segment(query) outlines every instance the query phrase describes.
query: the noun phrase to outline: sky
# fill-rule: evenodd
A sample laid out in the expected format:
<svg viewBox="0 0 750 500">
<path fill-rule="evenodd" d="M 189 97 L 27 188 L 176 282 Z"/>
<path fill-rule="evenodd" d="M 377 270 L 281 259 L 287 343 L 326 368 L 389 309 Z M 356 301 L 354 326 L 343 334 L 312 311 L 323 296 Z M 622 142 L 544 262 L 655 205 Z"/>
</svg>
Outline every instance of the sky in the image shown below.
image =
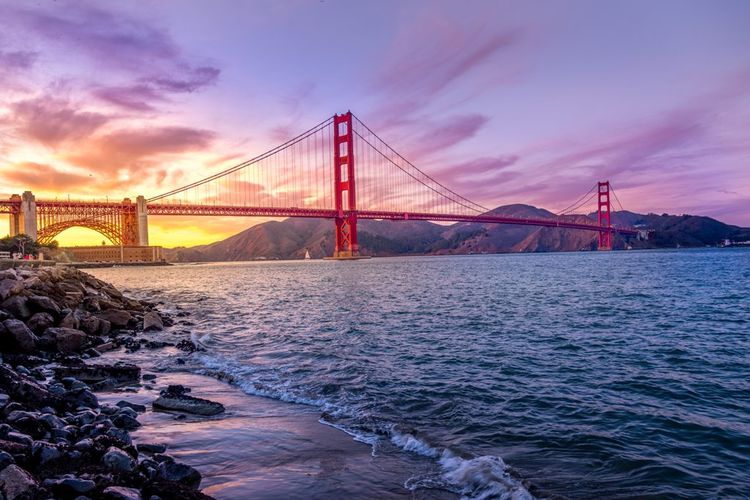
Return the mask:
<svg viewBox="0 0 750 500">
<path fill-rule="evenodd" d="M 681 1 L 415 1 L 157 1 L 89 2 L 0 0 L 0 197 L 31 190 L 39 198 L 118 199 L 153 196 L 217 172 L 263 152 L 336 113 L 351 110 L 419 168 L 466 197 L 488 207 L 522 202 L 556 211 L 568 206 L 598 180 L 611 180 L 624 207 L 631 211 L 703 215 L 750 227 L 750 1 Z M 168 246 L 201 244 L 222 239 L 265 219 L 233 218 L 150 217 L 150 243 Z M 74 228 L 59 235 L 60 244 L 97 244 L 104 238 L 93 231 Z"/>
</svg>

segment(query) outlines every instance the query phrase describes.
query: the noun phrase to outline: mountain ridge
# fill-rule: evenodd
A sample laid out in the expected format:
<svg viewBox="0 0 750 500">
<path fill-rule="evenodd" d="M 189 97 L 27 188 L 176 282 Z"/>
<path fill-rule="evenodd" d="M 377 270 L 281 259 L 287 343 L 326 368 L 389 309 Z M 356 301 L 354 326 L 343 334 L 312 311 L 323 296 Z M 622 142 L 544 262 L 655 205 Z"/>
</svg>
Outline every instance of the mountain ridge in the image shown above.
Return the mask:
<svg viewBox="0 0 750 500">
<path fill-rule="evenodd" d="M 597 232 L 560 228 L 464 222 L 446 225 L 423 221 L 360 220 L 357 228 L 362 254 L 376 256 L 421 255 L 450 255 L 457 254 L 596 250 Z M 331 256 L 334 246 L 334 231 L 330 220 L 290 218 L 280 221 L 272 221 L 256 225 L 220 241 L 199 246 L 164 249 L 167 260 L 177 262 L 239 261 L 265 259 L 302 259 L 307 251 L 313 259 Z M 688 215 L 645 214 L 624 211 L 612 213 L 612 224 L 632 227 L 653 232 L 652 238 L 645 242 L 632 237 L 627 241 L 618 235 L 615 239 L 615 248 L 662 248 L 679 246 L 692 247 L 720 244 L 725 239 L 750 240 L 750 229 L 726 224 L 708 217 Z M 589 223 L 596 220 L 596 214 L 558 216 L 542 208 L 521 204 L 513 204 L 495 208 L 489 213 L 502 216 L 528 218 L 559 218 L 570 222 Z"/>
</svg>

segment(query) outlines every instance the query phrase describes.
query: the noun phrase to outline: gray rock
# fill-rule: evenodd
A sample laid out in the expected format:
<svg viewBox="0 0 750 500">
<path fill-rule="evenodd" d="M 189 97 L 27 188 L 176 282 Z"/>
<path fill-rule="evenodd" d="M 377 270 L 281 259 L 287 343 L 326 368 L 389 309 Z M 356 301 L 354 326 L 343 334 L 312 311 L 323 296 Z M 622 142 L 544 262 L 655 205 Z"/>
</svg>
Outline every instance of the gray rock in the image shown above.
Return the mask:
<svg viewBox="0 0 750 500">
<path fill-rule="evenodd" d="M 103 493 L 105 498 L 115 500 L 142 500 L 141 492 L 137 489 L 119 486 L 111 486 L 104 489 Z"/>
<path fill-rule="evenodd" d="M 15 463 L 15 461 L 12 456 L 8 453 L 4 451 L 0 451 L 0 470 L 4 469 L 6 467 L 11 464 Z"/>
<path fill-rule="evenodd" d="M 186 389 L 180 386 L 169 386 L 168 389 L 162 391 L 160 397 L 155 400 L 152 405 L 155 409 L 172 410 L 207 416 L 215 415 L 221 413 L 225 410 L 224 406 L 220 403 L 200 398 L 193 397 L 185 394 Z"/>
<path fill-rule="evenodd" d="M 63 452 L 58 447 L 51 443 L 44 441 L 34 441 L 32 448 L 32 456 L 42 465 L 58 460 L 63 456 Z"/>
<path fill-rule="evenodd" d="M 44 481 L 44 486 L 50 488 L 57 493 L 65 495 L 85 494 L 91 492 L 96 488 L 96 484 L 94 481 L 75 477 L 68 477 L 64 478 Z"/>
<path fill-rule="evenodd" d="M 28 304 L 33 310 L 42 312 L 46 312 L 51 314 L 56 317 L 59 316 L 61 311 L 59 305 L 50 298 L 46 296 L 37 295 L 33 295 L 28 298 Z"/>
<path fill-rule="evenodd" d="M 132 445 L 132 439 L 130 435 L 127 430 L 115 428 L 110 428 L 106 433 L 106 435 L 115 439 L 120 442 L 124 446 L 128 446 Z"/>
<path fill-rule="evenodd" d="M 166 445 L 158 443 L 140 443 L 136 446 L 138 451 L 144 453 L 164 453 L 168 447 Z"/>
<path fill-rule="evenodd" d="M 2 338 L 3 344 L 8 345 L 25 352 L 34 352 L 38 338 L 33 333 L 23 322 L 17 319 L 7 319 L 2 323 L 4 328 Z"/>
<path fill-rule="evenodd" d="M 10 464 L 0 472 L 0 490 L 7 500 L 14 500 L 21 498 L 32 497 L 38 488 L 37 482 L 28 472 L 14 464 Z"/>
<path fill-rule="evenodd" d="M 170 481 L 178 482 L 196 490 L 199 488 L 201 480 L 201 474 L 195 469 L 185 464 L 174 462 L 162 462 L 159 466 L 158 473 L 160 478 Z"/>
<path fill-rule="evenodd" d="M 108 321 L 113 327 L 118 328 L 125 328 L 133 320 L 133 316 L 127 311 L 119 309 L 109 309 L 97 314 L 99 318 Z"/>
<path fill-rule="evenodd" d="M 72 366 L 63 366 L 52 368 L 57 378 L 61 378 L 71 376 L 87 383 L 95 382 L 99 382 L 110 379 L 120 382 L 138 382 L 140 379 L 140 368 L 136 365 L 125 363 L 116 363 L 112 365 L 96 364 L 87 364 Z"/>
<path fill-rule="evenodd" d="M 30 319 L 27 321 L 27 325 L 35 334 L 40 335 L 47 329 L 54 326 L 55 323 L 52 315 L 46 312 L 39 312 L 32 315 Z"/>
<path fill-rule="evenodd" d="M 115 404 L 120 408 L 129 408 L 139 413 L 142 413 L 146 411 L 146 406 L 141 404 L 134 403 L 124 400 L 120 400 Z M 145 379 L 145 374 L 144 377 Z"/>
<path fill-rule="evenodd" d="M 58 325 L 59 327 L 66 328 L 71 328 L 75 329 L 79 328 L 79 321 L 73 312 L 69 312 L 66 314 L 64 314 Z"/>
<path fill-rule="evenodd" d="M 160 315 L 155 311 L 151 311 L 144 314 L 143 321 L 143 327 L 144 331 L 151 331 L 156 330 L 161 331 L 164 327 L 162 319 Z"/>
<path fill-rule="evenodd" d="M 67 425 L 65 421 L 55 415 L 51 414 L 45 414 L 38 418 L 38 421 L 43 422 L 49 430 L 60 429 L 64 428 Z"/>
<path fill-rule="evenodd" d="M 120 473 L 125 472 L 131 472 L 135 469 L 136 464 L 132 457 L 120 449 L 115 447 L 110 447 L 104 455 L 102 459 L 103 464 L 112 471 Z"/>
<path fill-rule="evenodd" d="M 31 317 L 31 311 L 27 304 L 27 298 L 23 296 L 14 295 L 2 302 L 1 306 L 15 317 L 21 319 L 25 319 Z"/>
<path fill-rule="evenodd" d="M 86 340 L 86 334 L 82 331 L 76 329 L 61 327 L 53 327 L 46 330 L 43 335 L 43 338 L 50 339 L 54 339 L 55 346 L 58 351 L 67 354 L 79 351 L 85 342 Z"/>
<path fill-rule="evenodd" d="M 24 283 L 13 278 L 5 278 L 0 281 L 0 300 L 5 300 L 12 295 L 16 295 L 20 293 L 24 290 Z"/>
<path fill-rule="evenodd" d="M 128 415 L 121 414 L 116 416 L 112 418 L 113 423 L 119 428 L 128 430 L 132 430 L 137 428 L 141 426 L 137 419 L 133 417 Z"/>
</svg>

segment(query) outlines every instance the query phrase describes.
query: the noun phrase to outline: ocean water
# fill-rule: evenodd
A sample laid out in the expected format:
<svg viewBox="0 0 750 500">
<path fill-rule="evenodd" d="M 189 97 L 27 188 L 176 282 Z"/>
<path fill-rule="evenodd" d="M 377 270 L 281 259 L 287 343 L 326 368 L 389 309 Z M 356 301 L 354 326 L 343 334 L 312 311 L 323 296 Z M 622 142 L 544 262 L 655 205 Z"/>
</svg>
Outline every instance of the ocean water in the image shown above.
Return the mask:
<svg viewBox="0 0 750 500">
<path fill-rule="evenodd" d="M 206 351 L 195 355 L 195 370 L 229 380 L 248 393 L 316 407 L 324 424 L 335 427 L 372 446 L 373 457 L 417 454 L 430 458 L 435 467 L 405 480 L 404 489 L 448 490 L 468 498 L 750 498 L 750 251 L 739 249 L 695 250 L 390 258 L 351 262 L 313 261 L 180 265 L 170 267 L 97 269 L 90 272 L 139 297 L 163 301 L 165 310 L 191 310 L 188 324 L 174 327 L 210 337 Z"/>
</svg>

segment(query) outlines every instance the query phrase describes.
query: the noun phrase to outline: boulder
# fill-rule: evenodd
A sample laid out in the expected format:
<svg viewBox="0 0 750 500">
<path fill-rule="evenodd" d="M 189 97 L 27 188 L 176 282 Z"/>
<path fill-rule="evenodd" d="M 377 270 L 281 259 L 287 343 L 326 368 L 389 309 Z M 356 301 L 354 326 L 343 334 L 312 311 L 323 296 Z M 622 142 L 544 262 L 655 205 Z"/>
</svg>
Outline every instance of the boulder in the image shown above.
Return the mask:
<svg viewBox="0 0 750 500">
<path fill-rule="evenodd" d="M 0 490 L 7 500 L 13 500 L 23 498 L 29 498 L 33 497 L 38 487 L 36 480 L 28 472 L 14 464 L 4 468 L 0 473 Z"/>
<path fill-rule="evenodd" d="M 136 365 L 125 363 L 116 363 L 112 365 L 98 364 L 84 364 L 69 366 L 61 366 L 52 368 L 57 378 L 72 377 L 87 383 L 94 382 L 100 382 L 109 379 L 119 382 L 139 382 L 140 378 L 140 368 Z"/>
<path fill-rule="evenodd" d="M 117 473 L 126 473 L 131 472 L 135 469 L 136 464 L 133 458 L 121 449 L 114 447 L 110 447 L 102 458 L 103 464 L 109 469 Z"/>
<path fill-rule="evenodd" d="M 211 416 L 221 413 L 225 410 L 224 406 L 220 403 L 200 398 L 190 396 L 186 394 L 187 390 L 181 386 L 170 386 L 165 390 L 161 391 L 159 398 L 153 402 L 153 408 L 157 409 L 179 411 L 198 415 Z"/>
<path fill-rule="evenodd" d="M 167 449 L 166 445 L 158 443 L 139 443 L 137 446 L 137 450 L 142 453 L 164 453 Z"/>
<path fill-rule="evenodd" d="M 104 489 L 103 492 L 105 498 L 115 500 L 142 500 L 141 492 L 137 489 L 120 486 L 111 486 Z"/>
<path fill-rule="evenodd" d="M 31 317 L 31 311 L 27 303 L 27 297 L 18 295 L 14 295 L 3 301 L 0 306 L 15 317 L 21 319 L 25 319 Z"/>
<path fill-rule="evenodd" d="M 151 311 L 144 314 L 143 321 L 143 331 L 151 331 L 156 330 L 161 331 L 164 327 L 163 322 L 161 317 L 156 311 Z"/>
<path fill-rule="evenodd" d="M 2 324 L 4 328 L 0 333 L 3 346 L 7 345 L 18 350 L 25 352 L 34 352 L 38 338 L 33 333 L 22 321 L 15 319 L 6 319 Z"/>
<path fill-rule="evenodd" d="M 68 310 L 68 312 L 64 314 L 58 325 L 59 327 L 68 328 L 72 328 L 76 329 L 79 328 L 79 321 L 73 312 Z"/>
<path fill-rule="evenodd" d="M 12 295 L 16 295 L 20 293 L 24 290 L 24 283 L 14 278 L 5 278 L 0 281 L 0 300 L 5 300 Z"/>
<path fill-rule="evenodd" d="M 123 400 L 121 400 L 116 403 L 116 407 L 123 408 L 129 408 L 139 413 L 142 413 L 146 411 L 146 406 L 144 405 Z"/>
<path fill-rule="evenodd" d="M 44 312 L 37 312 L 31 316 L 31 318 L 27 321 L 27 325 L 35 334 L 39 335 L 43 333 L 46 329 L 52 327 L 55 323 L 54 319 L 50 313 Z"/>
<path fill-rule="evenodd" d="M 68 477 L 64 478 L 44 481 L 44 486 L 49 488 L 57 494 L 66 497 L 74 497 L 91 492 L 96 488 L 96 484 L 94 481 L 75 477 Z"/>
<path fill-rule="evenodd" d="M 67 354 L 79 351 L 85 342 L 86 340 L 86 334 L 82 331 L 76 329 L 61 327 L 53 327 L 47 329 L 43 335 L 47 342 L 54 340 L 55 348 L 60 352 Z"/>
<path fill-rule="evenodd" d="M 0 387 L 11 396 L 13 400 L 20 402 L 31 408 L 56 407 L 63 405 L 62 399 L 48 390 L 38 382 L 32 378 L 21 374 L 11 369 L 6 365 L 0 364 Z"/>
<path fill-rule="evenodd" d="M 199 488 L 201 480 L 201 474 L 195 469 L 188 465 L 176 462 L 162 462 L 159 466 L 158 473 L 159 477 L 165 480 L 180 483 L 197 490 Z"/>
<path fill-rule="evenodd" d="M 127 311 L 119 309 L 109 309 L 98 313 L 98 317 L 107 321 L 111 324 L 112 327 L 119 328 L 125 328 L 133 320 L 133 316 Z"/>
<path fill-rule="evenodd" d="M 4 451 L 0 451 L 0 470 L 4 469 L 6 467 L 11 464 L 15 463 L 15 461 L 12 455 Z"/>
<path fill-rule="evenodd" d="M 61 310 L 57 303 L 56 303 L 50 298 L 45 296 L 37 295 L 32 296 L 28 297 L 28 303 L 31 308 L 36 311 L 45 312 L 49 313 L 56 317 L 60 315 Z"/>
</svg>

